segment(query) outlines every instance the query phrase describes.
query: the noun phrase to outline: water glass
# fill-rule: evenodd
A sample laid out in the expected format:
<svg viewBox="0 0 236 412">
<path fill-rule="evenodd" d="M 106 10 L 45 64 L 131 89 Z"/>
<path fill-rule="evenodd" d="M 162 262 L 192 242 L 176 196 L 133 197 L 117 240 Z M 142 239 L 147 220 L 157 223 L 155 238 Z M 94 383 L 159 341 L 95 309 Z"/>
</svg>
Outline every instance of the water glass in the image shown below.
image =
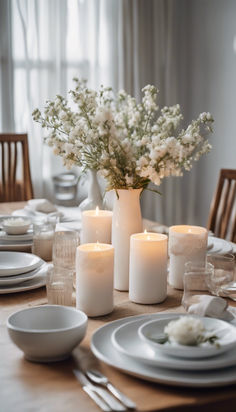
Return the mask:
<svg viewBox="0 0 236 412">
<path fill-rule="evenodd" d="M 192 262 L 185 263 L 185 268 L 183 280 L 184 286 L 184 291 L 182 300 L 182 304 L 187 311 L 191 305 L 199 303 L 201 295 L 209 294 L 208 290 L 209 278 L 213 276 L 214 272 L 214 266 L 210 263 L 206 263 L 198 262 L 200 263 Z"/>
<path fill-rule="evenodd" d="M 51 261 L 52 259 L 52 251 L 54 235 L 54 226 L 49 223 L 42 220 L 43 221 L 40 221 L 34 222 L 33 227 L 33 238 L 32 253 L 42 258 L 43 260 L 47 261 Z"/>
<path fill-rule="evenodd" d="M 209 277 L 208 282 L 208 286 L 209 290 L 213 295 L 220 296 L 224 296 L 225 294 L 224 290 L 228 289 L 228 286 L 234 282 L 235 257 L 231 254 L 220 255 L 218 254 L 208 254 L 207 257 L 207 262 L 212 264 L 214 267 L 214 273 Z"/>
<path fill-rule="evenodd" d="M 55 233 L 53 245 L 53 264 L 56 266 L 73 270 L 75 270 L 76 249 L 79 244 L 79 233 L 76 231 L 57 231 Z"/>
<path fill-rule="evenodd" d="M 51 213 L 53 214 L 49 214 L 47 217 L 47 222 L 52 225 L 52 226 L 54 229 L 54 230 L 56 229 L 56 225 L 60 222 L 60 216 L 57 214 Z"/>
<path fill-rule="evenodd" d="M 48 304 L 51 304 L 67 306 L 73 306 L 73 276 L 74 272 L 64 268 L 52 266 L 48 269 L 46 282 L 47 296 L 48 300 Z"/>
</svg>

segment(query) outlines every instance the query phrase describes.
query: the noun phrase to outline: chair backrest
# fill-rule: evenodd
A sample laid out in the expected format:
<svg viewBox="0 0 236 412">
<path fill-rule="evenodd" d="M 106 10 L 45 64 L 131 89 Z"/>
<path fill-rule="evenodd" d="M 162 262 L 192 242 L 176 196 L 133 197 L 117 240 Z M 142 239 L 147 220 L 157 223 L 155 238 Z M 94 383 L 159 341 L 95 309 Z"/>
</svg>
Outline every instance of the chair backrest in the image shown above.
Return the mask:
<svg viewBox="0 0 236 412">
<path fill-rule="evenodd" d="M 28 141 L 27 134 L 0 134 L 1 167 L 0 170 L 1 175 L 0 178 L 0 202 L 22 201 L 31 199 L 33 196 L 33 191 L 30 170 L 29 158 Z"/>
<path fill-rule="evenodd" d="M 208 229 L 214 232 L 216 236 L 236 242 L 236 175 L 236 170 L 230 169 L 221 169 L 217 187 L 215 195 L 212 201 L 208 221 Z"/>
</svg>

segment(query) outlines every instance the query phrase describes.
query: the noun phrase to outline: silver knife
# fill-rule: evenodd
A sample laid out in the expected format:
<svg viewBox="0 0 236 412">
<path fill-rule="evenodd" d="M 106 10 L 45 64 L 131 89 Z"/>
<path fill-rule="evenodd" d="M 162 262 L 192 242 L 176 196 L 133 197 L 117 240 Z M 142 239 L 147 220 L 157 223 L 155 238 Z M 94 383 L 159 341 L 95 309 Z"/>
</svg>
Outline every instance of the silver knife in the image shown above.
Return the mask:
<svg viewBox="0 0 236 412">
<path fill-rule="evenodd" d="M 94 391 L 92 392 L 100 396 L 108 408 L 106 411 L 126 411 L 127 409 L 104 389 L 94 385 L 87 379 L 83 372 L 82 372 L 78 370 L 74 369 L 73 372 L 76 377 L 81 384 L 84 390 L 88 393 L 87 389 L 89 389 L 89 392 Z"/>
<path fill-rule="evenodd" d="M 83 386 L 83 389 L 90 397 L 103 411 L 108 412 L 112 411 L 110 407 L 93 391 L 94 390 L 86 386 Z"/>
</svg>

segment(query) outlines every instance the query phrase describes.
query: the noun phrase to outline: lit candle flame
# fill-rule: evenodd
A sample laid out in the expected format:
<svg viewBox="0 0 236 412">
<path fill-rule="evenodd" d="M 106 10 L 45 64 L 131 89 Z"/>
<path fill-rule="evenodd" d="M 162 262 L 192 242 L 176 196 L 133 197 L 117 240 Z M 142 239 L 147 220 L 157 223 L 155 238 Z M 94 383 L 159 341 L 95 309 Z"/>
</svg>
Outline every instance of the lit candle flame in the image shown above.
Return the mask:
<svg viewBox="0 0 236 412">
<path fill-rule="evenodd" d="M 95 213 L 97 217 L 99 213 L 99 207 L 97 205 L 96 210 L 96 212 Z"/>
<path fill-rule="evenodd" d="M 149 240 L 152 238 L 148 235 L 147 234 L 147 230 L 145 228 L 144 233 L 146 235 L 147 235 L 146 239 Z"/>
<path fill-rule="evenodd" d="M 96 242 L 95 250 L 100 250 L 99 243 L 99 241 Z"/>
</svg>

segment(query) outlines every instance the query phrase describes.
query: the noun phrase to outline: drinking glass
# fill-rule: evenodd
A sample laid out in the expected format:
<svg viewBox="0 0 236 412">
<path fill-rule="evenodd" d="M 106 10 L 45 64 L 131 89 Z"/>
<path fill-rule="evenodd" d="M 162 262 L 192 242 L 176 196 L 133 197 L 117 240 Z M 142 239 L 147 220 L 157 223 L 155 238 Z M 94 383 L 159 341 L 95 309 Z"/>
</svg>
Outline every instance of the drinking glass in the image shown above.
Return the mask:
<svg viewBox="0 0 236 412">
<path fill-rule="evenodd" d="M 75 270 L 76 249 L 79 244 L 79 233 L 76 231 L 57 231 L 55 233 L 53 245 L 53 264 L 56 266 L 73 270 Z"/>
<path fill-rule="evenodd" d="M 185 265 L 185 269 L 183 279 L 184 287 L 184 291 L 182 300 L 182 304 L 187 311 L 191 305 L 199 303 L 201 295 L 209 294 L 208 289 L 209 277 L 213 276 L 214 272 L 214 266 L 210 263 L 206 263 L 186 262 Z"/>
<path fill-rule="evenodd" d="M 213 295 L 220 296 L 225 296 L 228 286 L 234 282 L 235 257 L 231 254 L 220 255 L 218 254 L 208 254 L 207 257 L 207 262 L 212 264 L 214 267 L 214 273 L 209 277 L 208 282 L 208 286 L 209 290 Z"/>
<path fill-rule="evenodd" d="M 47 272 L 46 284 L 48 303 L 53 304 L 67 306 L 73 306 L 73 277 L 74 271 L 65 268 L 57 267 L 52 265 Z"/>
<path fill-rule="evenodd" d="M 32 253 L 40 257 L 44 260 L 47 261 L 51 261 L 52 259 L 52 251 L 54 235 L 54 226 L 49 223 L 43 220 L 42 221 L 38 221 L 34 222 L 33 227 L 33 238 Z"/>
</svg>

